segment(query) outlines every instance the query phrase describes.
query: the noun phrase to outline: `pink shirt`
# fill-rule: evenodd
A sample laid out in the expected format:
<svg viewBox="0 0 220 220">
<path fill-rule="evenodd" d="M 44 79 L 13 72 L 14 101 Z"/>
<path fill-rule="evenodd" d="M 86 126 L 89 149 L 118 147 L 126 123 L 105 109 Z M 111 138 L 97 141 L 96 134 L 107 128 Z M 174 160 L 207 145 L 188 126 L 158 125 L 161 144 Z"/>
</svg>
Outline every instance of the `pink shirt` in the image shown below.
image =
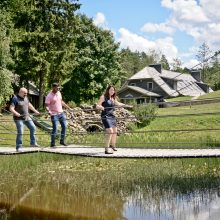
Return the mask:
<svg viewBox="0 0 220 220">
<path fill-rule="evenodd" d="M 61 113 L 63 112 L 62 105 L 62 96 L 60 92 L 58 90 L 58 92 L 54 94 L 53 92 L 50 92 L 46 97 L 45 103 L 48 105 L 49 111 L 50 111 L 52 115 L 57 115 L 55 114 Z"/>
</svg>

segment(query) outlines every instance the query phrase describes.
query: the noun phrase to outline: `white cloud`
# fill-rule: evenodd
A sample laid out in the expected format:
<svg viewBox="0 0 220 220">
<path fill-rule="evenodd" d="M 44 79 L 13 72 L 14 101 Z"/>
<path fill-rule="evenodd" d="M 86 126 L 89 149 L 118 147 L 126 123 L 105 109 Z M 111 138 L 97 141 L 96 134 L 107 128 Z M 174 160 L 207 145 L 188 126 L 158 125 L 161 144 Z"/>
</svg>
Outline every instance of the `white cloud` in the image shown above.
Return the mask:
<svg viewBox="0 0 220 220">
<path fill-rule="evenodd" d="M 199 0 L 201 1 L 193 0 L 162 0 L 161 3 L 162 6 L 170 10 L 171 12 L 170 18 L 166 22 L 168 26 L 178 29 L 183 32 L 184 32 L 190 36 L 194 39 L 194 47 L 197 47 L 197 51 L 200 45 L 205 42 L 210 48 L 214 52 L 220 49 L 220 13 L 219 15 L 220 1 L 218 0 L 212 0 L 210 3 L 210 0 Z M 188 62 L 195 62 L 193 60 Z"/>
<path fill-rule="evenodd" d="M 207 17 L 208 17 L 214 22 L 220 22 L 219 10 L 220 6 L 220 1 L 218 0 L 212 0 L 210 4 L 210 0 L 200 0 L 200 3 L 203 10 Z"/>
<path fill-rule="evenodd" d="M 174 31 L 174 29 L 165 23 L 156 24 L 152 23 L 146 23 L 141 29 L 141 31 L 146 32 L 163 32 L 168 34 L 172 34 Z"/>
<path fill-rule="evenodd" d="M 121 36 L 120 35 L 119 41 L 121 45 L 122 48 L 127 48 L 128 46 L 130 50 L 134 52 L 135 51 L 142 51 L 147 52 L 155 48 L 155 42 L 147 40 L 147 39 L 140 36 L 136 34 L 129 32 L 127 29 L 123 28 L 118 29 Z"/>
<path fill-rule="evenodd" d="M 142 51 L 146 53 L 147 53 L 152 50 L 154 50 L 165 55 L 168 61 L 170 61 L 175 57 L 177 56 L 178 52 L 177 48 L 176 47 L 173 43 L 173 39 L 170 37 L 169 37 L 158 39 L 155 41 L 151 41 L 143 37 L 136 34 L 132 33 L 126 29 L 125 28 L 121 28 L 119 31 L 120 35 L 119 41 L 122 48 L 126 48 L 128 47 L 132 52 L 137 51 L 141 52 Z"/>
<path fill-rule="evenodd" d="M 183 63 L 182 67 L 183 65 L 183 69 L 185 67 L 189 69 L 191 69 L 198 64 L 199 64 L 199 61 L 195 59 L 192 59 L 187 62 Z"/>
<path fill-rule="evenodd" d="M 106 19 L 104 14 L 100 12 L 98 12 L 95 17 L 94 20 L 94 24 L 97 26 L 105 27 L 106 25 Z"/>
<path fill-rule="evenodd" d="M 173 16 L 179 21 L 189 23 L 199 23 L 208 22 L 209 20 L 208 18 L 202 9 L 201 6 L 198 5 L 196 0 L 162 0 L 161 2 L 162 6 L 163 6 L 173 11 Z"/>
</svg>

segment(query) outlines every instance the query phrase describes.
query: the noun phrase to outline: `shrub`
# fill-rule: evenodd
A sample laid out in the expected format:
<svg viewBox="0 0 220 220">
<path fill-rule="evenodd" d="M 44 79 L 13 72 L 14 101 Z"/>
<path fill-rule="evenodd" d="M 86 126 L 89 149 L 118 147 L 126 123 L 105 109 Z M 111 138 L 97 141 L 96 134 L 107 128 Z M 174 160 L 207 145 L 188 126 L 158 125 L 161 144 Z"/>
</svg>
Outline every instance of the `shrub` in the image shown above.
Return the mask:
<svg viewBox="0 0 220 220">
<path fill-rule="evenodd" d="M 135 105 L 134 108 L 134 114 L 138 120 L 137 125 L 140 129 L 140 127 L 144 127 L 150 124 L 151 121 L 155 119 L 155 117 L 157 114 L 158 106 L 154 104 L 150 103 L 146 105 Z"/>
</svg>

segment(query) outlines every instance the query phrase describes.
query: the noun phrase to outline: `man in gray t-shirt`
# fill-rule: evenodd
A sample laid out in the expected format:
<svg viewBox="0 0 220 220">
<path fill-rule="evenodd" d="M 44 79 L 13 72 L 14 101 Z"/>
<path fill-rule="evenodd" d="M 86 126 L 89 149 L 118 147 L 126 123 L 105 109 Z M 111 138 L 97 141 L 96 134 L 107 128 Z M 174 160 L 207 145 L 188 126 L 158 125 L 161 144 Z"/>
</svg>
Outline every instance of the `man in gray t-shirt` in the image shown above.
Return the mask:
<svg viewBox="0 0 220 220">
<path fill-rule="evenodd" d="M 29 109 L 36 113 L 36 114 L 40 114 L 33 106 L 29 101 L 27 97 L 27 89 L 25 88 L 20 88 L 18 95 L 15 95 L 12 99 L 10 106 L 10 110 L 13 114 L 14 121 L 16 125 L 17 129 L 16 146 L 16 150 L 19 151 L 21 150 L 22 146 L 23 133 L 24 125 L 26 125 L 30 131 L 30 146 L 32 147 L 36 147 L 40 146 L 36 143 L 35 133 L 36 129 L 36 127 L 33 122 L 29 115 Z"/>
</svg>

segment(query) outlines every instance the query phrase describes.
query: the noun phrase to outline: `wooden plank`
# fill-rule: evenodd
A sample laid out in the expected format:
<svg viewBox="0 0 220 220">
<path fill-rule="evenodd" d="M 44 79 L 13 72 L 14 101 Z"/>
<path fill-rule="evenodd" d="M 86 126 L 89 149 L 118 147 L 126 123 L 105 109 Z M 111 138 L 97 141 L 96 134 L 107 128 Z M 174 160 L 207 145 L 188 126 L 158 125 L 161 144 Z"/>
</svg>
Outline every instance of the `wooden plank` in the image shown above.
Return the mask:
<svg viewBox="0 0 220 220">
<path fill-rule="evenodd" d="M 88 146 L 70 145 L 66 147 L 60 146 L 53 148 L 48 147 L 36 148 L 24 147 L 21 152 L 16 152 L 15 148 L 11 147 L 0 147 L 0 155 L 11 155 L 15 154 L 34 153 L 44 152 L 45 153 L 51 153 L 69 155 L 77 156 L 98 157 L 122 158 L 179 158 L 202 157 L 220 157 L 220 148 L 210 149 L 151 149 L 129 148 L 119 148 L 118 151 L 113 154 L 108 155 L 104 153 L 104 148 L 100 148 Z"/>
</svg>

